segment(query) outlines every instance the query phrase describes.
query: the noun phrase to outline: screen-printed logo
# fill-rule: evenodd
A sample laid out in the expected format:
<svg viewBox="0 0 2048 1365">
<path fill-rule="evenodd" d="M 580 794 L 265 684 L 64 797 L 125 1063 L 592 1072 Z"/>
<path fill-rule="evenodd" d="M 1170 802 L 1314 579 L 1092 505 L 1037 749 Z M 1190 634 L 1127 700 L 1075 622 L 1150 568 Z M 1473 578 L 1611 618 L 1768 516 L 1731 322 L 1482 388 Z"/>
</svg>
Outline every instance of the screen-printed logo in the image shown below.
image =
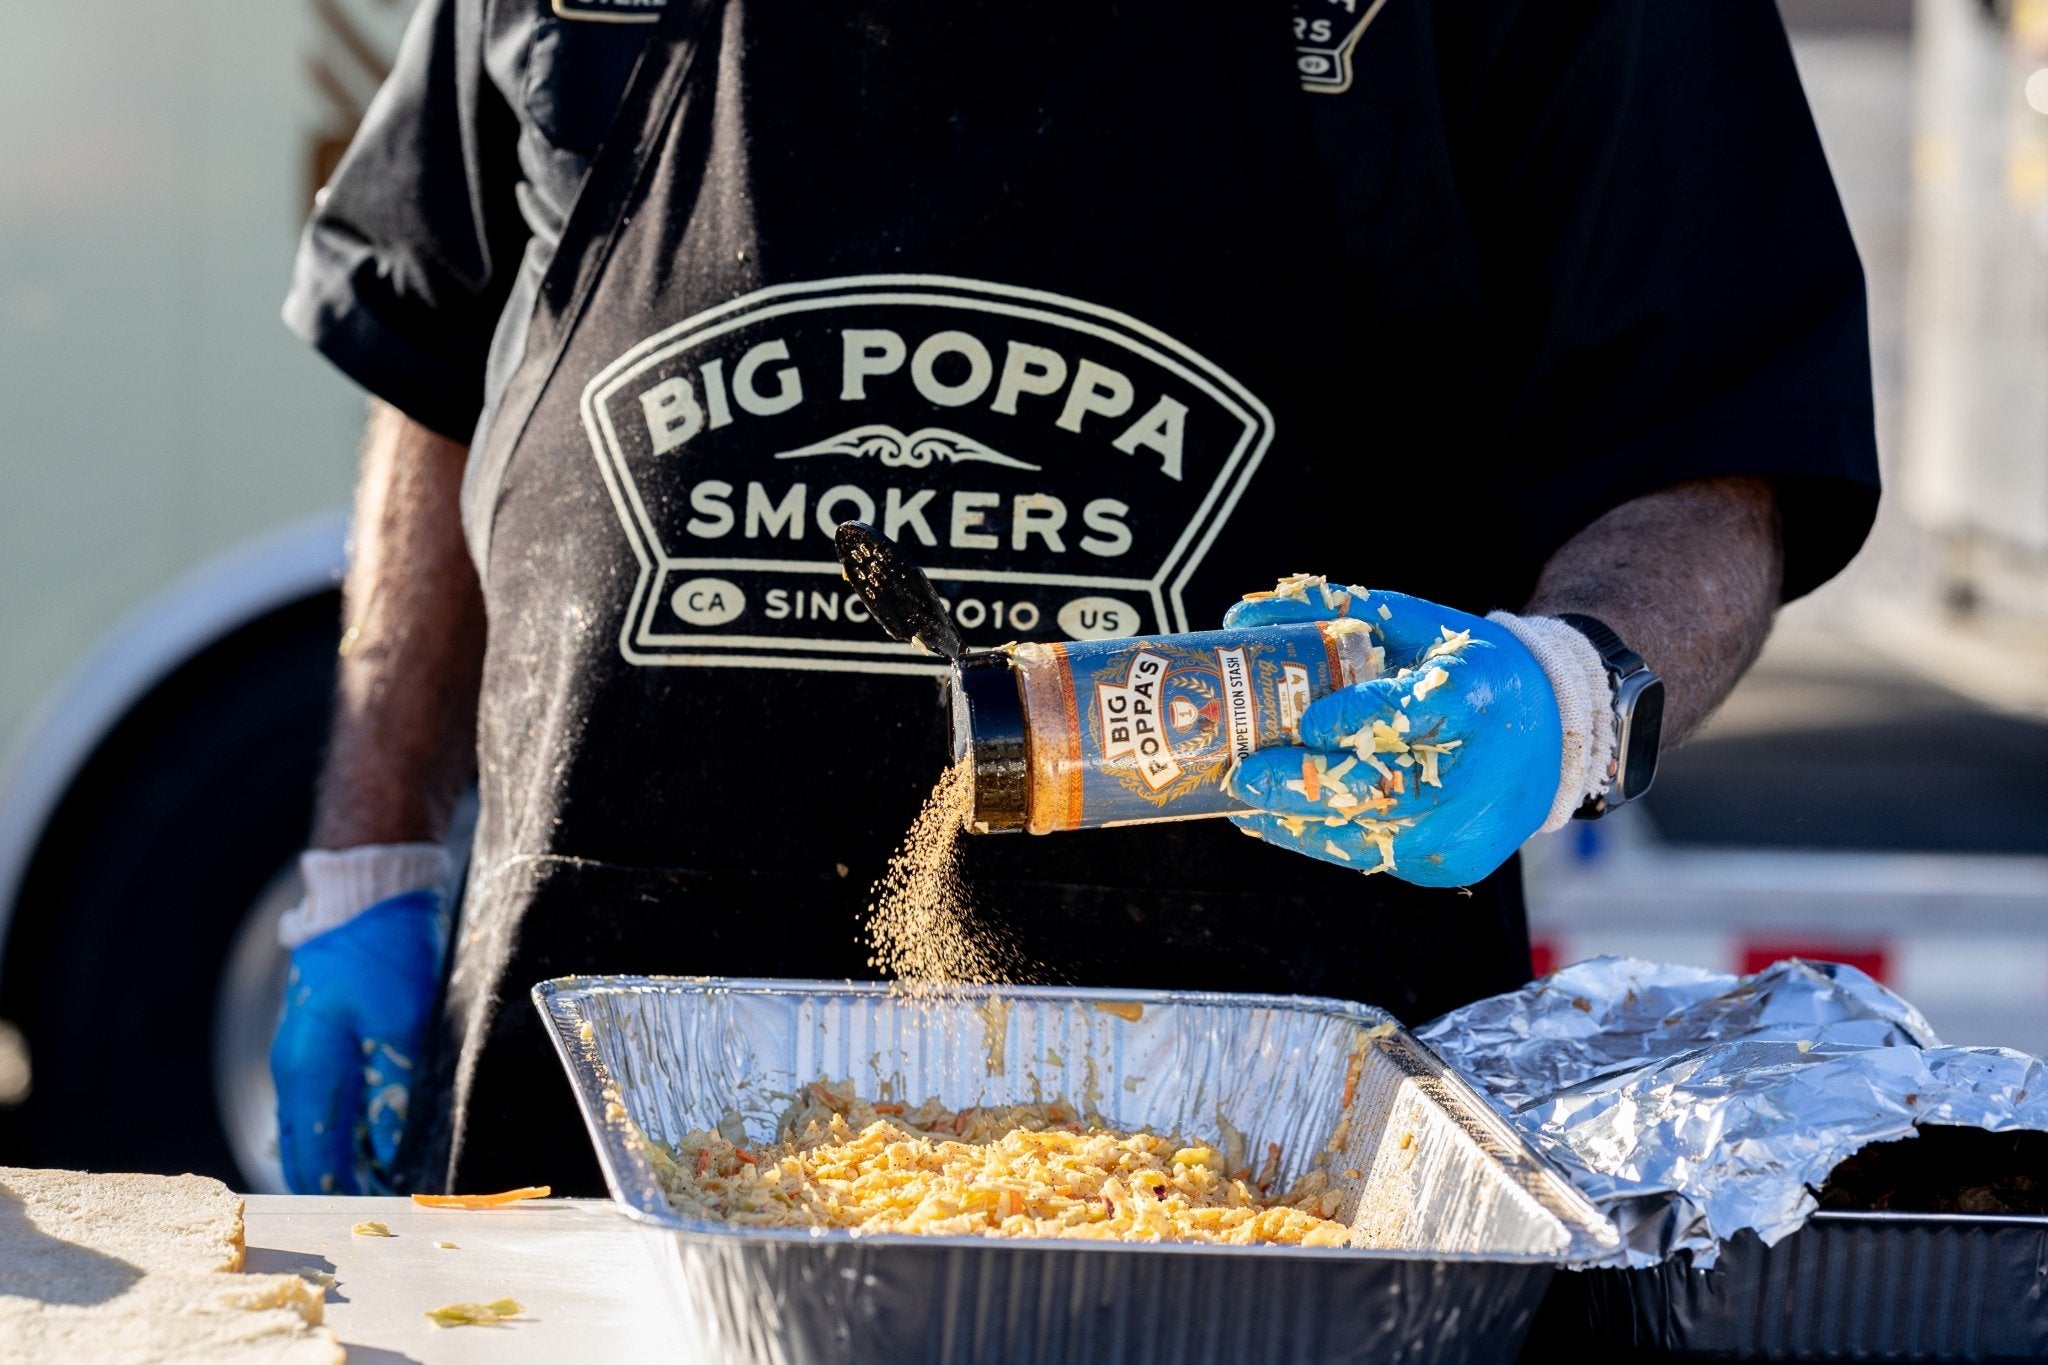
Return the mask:
<svg viewBox="0 0 2048 1365">
<path fill-rule="evenodd" d="M 1050 293 L 946 276 L 859 276 L 764 289 L 688 319 L 638 344 L 588 383 L 581 408 L 595 454 L 640 568 L 619 645 L 630 663 L 928 672 L 944 666 L 885 638 L 840 573 L 831 542 L 838 521 L 866 520 L 900 543 L 927 569 L 968 643 L 1189 629 L 1181 594 L 1273 439 L 1272 417 L 1255 397 L 1207 360 L 1142 322 L 1111 310 Z"/>
<path fill-rule="evenodd" d="M 1297 74 L 1304 89 L 1316 93 L 1340 94 L 1349 89 L 1353 76 L 1353 54 L 1363 33 L 1387 0 L 1294 0 L 1293 30 L 1296 47 Z"/>
</svg>

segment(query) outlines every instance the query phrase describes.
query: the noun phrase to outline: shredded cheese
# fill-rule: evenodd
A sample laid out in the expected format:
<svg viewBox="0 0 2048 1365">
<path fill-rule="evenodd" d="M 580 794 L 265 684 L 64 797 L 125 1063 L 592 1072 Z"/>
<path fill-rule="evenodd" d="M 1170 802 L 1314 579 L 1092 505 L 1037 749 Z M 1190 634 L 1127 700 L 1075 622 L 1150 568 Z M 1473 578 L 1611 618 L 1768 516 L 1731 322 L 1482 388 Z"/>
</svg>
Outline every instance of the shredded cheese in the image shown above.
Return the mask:
<svg viewBox="0 0 2048 1365">
<path fill-rule="evenodd" d="M 1412 697 L 1417 700 L 1426 699 L 1429 693 L 1449 681 L 1449 673 L 1439 665 L 1431 668 L 1412 688 Z"/>
<path fill-rule="evenodd" d="M 438 1326 L 443 1328 L 467 1325 L 492 1326 L 518 1317 L 525 1311 L 518 1301 L 509 1297 L 487 1303 L 453 1303 L 425 1311 L 425 1315 Z"/>
</svg>

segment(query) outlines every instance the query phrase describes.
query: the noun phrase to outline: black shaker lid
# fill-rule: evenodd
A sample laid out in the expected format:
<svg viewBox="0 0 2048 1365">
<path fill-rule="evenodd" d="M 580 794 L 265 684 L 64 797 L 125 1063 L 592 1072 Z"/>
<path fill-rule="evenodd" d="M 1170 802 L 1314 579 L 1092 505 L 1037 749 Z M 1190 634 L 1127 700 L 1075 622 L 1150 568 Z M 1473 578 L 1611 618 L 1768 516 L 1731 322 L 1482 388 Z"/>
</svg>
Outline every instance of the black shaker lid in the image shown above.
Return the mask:
<svg viewBox="0 0 2048 1365">
<path fill-rule="evenodd" d="M 953 760 L 971 764 L 974 806 L 967 827 L 978 832 L 1024 829 L 1028 814 L 1028 755 L 1023 706 L 1013 663 L 1006 651 L 987 651 L 963 655 L 953 663 L 949 693 Z"/>
</svg>

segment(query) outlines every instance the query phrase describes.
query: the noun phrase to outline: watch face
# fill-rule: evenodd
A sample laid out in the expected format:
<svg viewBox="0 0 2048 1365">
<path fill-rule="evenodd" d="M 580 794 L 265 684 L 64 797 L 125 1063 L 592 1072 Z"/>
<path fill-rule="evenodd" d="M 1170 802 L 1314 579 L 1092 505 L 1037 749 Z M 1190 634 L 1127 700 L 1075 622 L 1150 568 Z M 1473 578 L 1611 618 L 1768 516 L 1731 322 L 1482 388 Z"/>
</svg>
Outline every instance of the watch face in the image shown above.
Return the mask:
<svg viewBox="0 0 2048 1365">
<path fill-rule="evenodd" d="M 1650 789 L 1660 748 L 1665 695 L 1662 681 L 1652 676 L 1639 675 L 1622 682 L 1621 709 L 1625 718 L 1622 738 L 1623 750 L 1617 783 L 1623 801 L 1634 800 Z"/>
</svg>

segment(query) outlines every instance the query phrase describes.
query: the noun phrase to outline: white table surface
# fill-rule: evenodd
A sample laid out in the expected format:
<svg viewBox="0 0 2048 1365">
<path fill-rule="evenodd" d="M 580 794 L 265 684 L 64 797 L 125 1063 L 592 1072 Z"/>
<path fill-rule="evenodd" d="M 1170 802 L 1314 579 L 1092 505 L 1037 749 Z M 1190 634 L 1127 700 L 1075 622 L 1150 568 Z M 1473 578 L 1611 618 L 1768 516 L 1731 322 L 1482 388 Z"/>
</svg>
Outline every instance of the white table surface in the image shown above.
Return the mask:
<svg viewBox="0 0 2048 1365">
<path fill-rule="evenodd" d="M 350 1365 L 549 1362 L 553 1365 L 678 1358 L 676 1330 L 670 1303 L 640 1229 L 602 1200 L 546 1200 L 490 1210 L 431 1210 L 401 1199 L 253 1195 L 245 1202 L 246 1268 L 251 1271 L 325 1270 L 337 1278 L 326 1299 L 326 1320 L 347 1348 Z M 521 1319 L 500 1326 L 441 1328 L 423 1314 L 450 1302 L 486 1302 L 513 1297 L 526 1309 Z M 391 1238 L 357 1237 L 349 1229 L 361 1221 L 381 1221 L 392 1230 Z M 436 1248 L 435 1241 L 454 1242 L 455 1249 Z"/>
</svg>

